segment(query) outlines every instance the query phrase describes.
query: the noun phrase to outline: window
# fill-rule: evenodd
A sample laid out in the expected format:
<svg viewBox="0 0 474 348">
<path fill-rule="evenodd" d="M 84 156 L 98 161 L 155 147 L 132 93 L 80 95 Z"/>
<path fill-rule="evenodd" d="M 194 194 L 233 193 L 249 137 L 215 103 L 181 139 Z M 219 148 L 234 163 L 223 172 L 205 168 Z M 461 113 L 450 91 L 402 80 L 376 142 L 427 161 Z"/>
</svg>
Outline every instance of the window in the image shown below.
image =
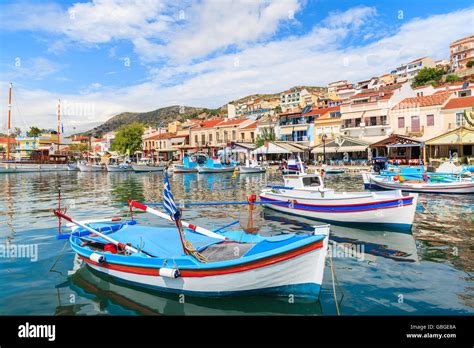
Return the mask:
<svg viewBox="0 0 474 348">
<path fill-rule="evenodd" d="M 212 143 L 213 137 L 212 133 L 209 133 L 209 142 Z"/>
<path fill-rule="evenodd" d="M 205 134 L 201 134 L 201 138 L 202 144 L 205 144 L 206 143 L 206 139 Z"/>
<path fill-rule="evenodd" d="M 195 142 L 197 145 L 198 141 L 198 136 L 196 133 L 195 138 Z"/>
<path fill-rule="evenodd" d="M 317 187 L 320 186 L 320 181 L 318 177 L 306 177 L 304 178 L 303 179 L 303 185 L 306 186 L 313 186 Z"/>
<path fill-rule="evenodd" d="M 404 117 L 399 117 L 398 120 L 398 128 L 405 128 L 405 121 Z"/>
<path fill-rule="evenodd" d="M 235 141 L 236 139 L 236 132 L 234 129 L 232 132 L 232 140 Z"/>
<path fill-rule="evenodd" d="M 426 118 L 426 122 L 427 126 L 434 126 L 434 115 L 427 115 Z"/>
<path fill-rule="evenodd" d="M 464 113 L 456 113 L 456 126 L 460 127 L 461 126 L 463 125 L 464 119 Z"/>
<path fill-rule="evenodd" d="M 249 133 L 251 134 L 251 140 L 253 143 L 255 138 L 254 137 L 254 132 Z"/>
<path fill-rule="evenodd" d="M 241 133 L 241 141 L 244 141 L 245 137 L 245 133 Z"/>
</svg>

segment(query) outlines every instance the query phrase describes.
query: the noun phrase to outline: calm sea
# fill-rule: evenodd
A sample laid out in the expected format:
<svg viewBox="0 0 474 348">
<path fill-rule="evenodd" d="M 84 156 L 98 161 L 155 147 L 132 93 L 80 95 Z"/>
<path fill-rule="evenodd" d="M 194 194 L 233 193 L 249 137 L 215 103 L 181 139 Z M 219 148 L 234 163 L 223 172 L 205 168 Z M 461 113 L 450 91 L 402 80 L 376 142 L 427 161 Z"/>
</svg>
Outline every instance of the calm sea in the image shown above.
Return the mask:
<svg viewBox="0 0 474 348">
<path fill-rule="evenodd" d="M 69 215 L 80 219 L 115 216 L 128 217 L 129 211 L 122 203 L 129 198 L 149 202 L 161 202 L 163 174 L 61 172 L 0 175 L 0 246 L 3 251 L 0 260 L 0 315 L 224 315 L 336 315 L 336 301 L 342 315 L 443 315 L 474 314 L 474 284 L 472 274 L 474 267 L 474 197 L 451 195 L 420 195 L 413 233 L 380 230 L 372 227 L 355 228 L 332 225 L 331 230 L 331 252 L 336 279 L 332 279 L 329 258 L 327 262 L 320 301 L 310 302 L 297 299 L 264 297 L 220 298 L 205 299 L 148 291 L 121 284 L 84 267 L 71 274 L 74 263 L 74 256 L 66 240 L 56 240 L 57 220 L 50 211 L 57 206 L 58 187 L 61 187 L 62 206 L 67 206 Z M 282 184 L 281 176 L 274 174 L 239 175 L 234 181 L 231 173 L 214 175 L 176 174 L 170 176 L 173 193 L 177 202 L 241 201 L 264 186 Z M 246 207 L 234 206 L 195 206 L 184 209 L 184 219 L 211 229 L 245 219 Z M 261 234 L 268 235 L 287 233 L 311 233 L 316 222 L 261 209 L 261 218 L 257 219 Z M 326 186 L 342 191 L 362 191 L 363 185 L 360 175 L 327 175 Z M 138 214 L 134 217 L 141 223 L 168 226 L 167 222 L 148 214 Z M 12 246 L 21 251 L 22 257 L 7 255 L 5 250 L 13 250 Z M 333 295 L 333 281 L 336 288 L 336 300 Z M 232 227 L 239 228 L 239 222 Z"/>
</svg>

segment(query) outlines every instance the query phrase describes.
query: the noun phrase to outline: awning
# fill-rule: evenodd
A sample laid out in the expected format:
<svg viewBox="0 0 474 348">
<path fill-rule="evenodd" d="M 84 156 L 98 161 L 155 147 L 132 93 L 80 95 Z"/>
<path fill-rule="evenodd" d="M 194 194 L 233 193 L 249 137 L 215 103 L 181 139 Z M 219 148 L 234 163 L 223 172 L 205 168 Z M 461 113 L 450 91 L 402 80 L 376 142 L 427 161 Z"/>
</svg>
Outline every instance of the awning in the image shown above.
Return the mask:
<svg viewBox="0 0 474 348">
<path fill-rule="evenodd" d="M 294 130 L 290 127 L 286 127 L 284 128 L 280 128 L 280 135 L 291 135 L 293 131 Z"/>
<path fill-rule="evenodd" d="M 359 111 L 357 112 L 345 112 L 341 114 L 341 120 L 348 119 L 350 119 L 361 118 L 364 114 L 365 116 L 365 112 L 363 111 Z"/>
<path fill-rule="evenodd" d="M 326 147 L 325 152 L 327 153 L 331 153 L 358 152 L 363 152 L 367 151 L 368 146 L 343 146 L 339 148 L 331 147 Z M 312 150 L 312 154 L 313 153 L 321 154 L 324 153 L 324 148 L 319 146 Z"/>
<path fill-rule="evenodd" d="M 183 144 L 181 143 L 185 142 L 186 137 L 182 136 L 184 137 L 174 138 L 171 139 L 171 144 Z"/>
<path fill-rule="evenodd" d="M 373 110 L 365 111 L 364 117 L 375 117 L 386 116 L 387 114 L 387 109 L 376 109 L 378 110 Z"/>
<path fill-rule="evenodd" d="M 424 145 L 421 143 L 417 144 L 392 144 L 386 145 L 388 149 L 389 148 L 400 148 L 417 147 L 421 147 Z"/>
<path fill-rule="evenodd" d="M 263 145 L 260 147 L 251 152 L 251 154 L 291 154 L 292 152 L 285 149 L 273 143 L 269 143 L 268 146 Z"/>
</svg>

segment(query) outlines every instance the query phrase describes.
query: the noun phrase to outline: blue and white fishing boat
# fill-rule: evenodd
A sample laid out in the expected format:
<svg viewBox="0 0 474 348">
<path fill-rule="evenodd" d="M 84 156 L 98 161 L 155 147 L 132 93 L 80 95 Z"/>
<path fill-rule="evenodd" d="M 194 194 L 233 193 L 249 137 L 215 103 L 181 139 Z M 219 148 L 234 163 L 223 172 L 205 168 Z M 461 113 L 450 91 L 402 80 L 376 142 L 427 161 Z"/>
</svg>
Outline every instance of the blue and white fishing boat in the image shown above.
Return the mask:
<svg viewBox="0 0 474 348">
<path fill-rule="evenodd" d="M 144 287 L 170 292 L 200 296 L 231 296 L 252 294 L 291 295 L 312 299 L 319 297 L 328 245 L 329 225 L 316 226 L 314 233 L 307 235 L 286 234 L 278 236 L 266 237 L 255 234 L 248 234 L 243 231 L 221 231 L 217 233 L 181 220 L 181 214 L 174 203 L 165 174 L 164 207 L 168 214 L 163 213 L 135 201 L 129 201 L 130 206 L 161 217 L 173 223 L 175 227 L 158 227 L 138 225 L 135 220 L 127 221 L 108 219 L 102 220 L 77 221 L 59 211 L 55 211 L 55 215 L 68 221 L 74 225 L 71 234 L 66 235 L 72 248 L 78 256 L 87 266 L 122 281 Z"/>
<path fill-rule="evenodd" d="M 416 210 L 417 194 L 405 195 L 399 190 L 379 193 L 371 192 L 336 192 L 332 189 L 325 188 L 323 179 L 319 173 L 310 174 L 302 173 L 284 176 L 284 186 L 271 186 L 262 190 L 260 200 L 265 203 L 265 207 L 282 212 L 329 222 L 342 223 L 381 224 L 395 227 L 399 229 L 410 229 L 413 223 Z"/>
<path fill-rule="evenodd" d="M 204 165 L 198 165 L 197 167 L 198 173 L 202 174 L 219 173 L 228 172 L 232 172 L 236 169 L 237 165 L 237 163 L 232 161 L 228 164 L 223 164 L 220 159 L 214 159 L 210 158 Z"/>
<path fill-rule="evenodd" d="M 364 187 L 371 189 L 399 190 L 407 192 L 429 193 L 450 194 L 474 194 L 474 182 L 473 178 L 451 177 L 446 176 L 441 178 L 441 180 L 430 180 L 430 175 L 426 174 L 421 178 L 409 179 L 411 178 L 406 179 L 404 175 L 375 175 L 371 173 L 362 173 Z"/>
<path fill-rule="evenodd" d="M 174 173 L 191 173 L 198 172 L 197 166 L 202 165 L 207 162 L 208 158 L 209 157 L 205 154 L 201 153 L 196 153 L 189 156 L 190 155 L 185 154 L 182 165 L 174 165 L 173 170 Z"/>
</svg>

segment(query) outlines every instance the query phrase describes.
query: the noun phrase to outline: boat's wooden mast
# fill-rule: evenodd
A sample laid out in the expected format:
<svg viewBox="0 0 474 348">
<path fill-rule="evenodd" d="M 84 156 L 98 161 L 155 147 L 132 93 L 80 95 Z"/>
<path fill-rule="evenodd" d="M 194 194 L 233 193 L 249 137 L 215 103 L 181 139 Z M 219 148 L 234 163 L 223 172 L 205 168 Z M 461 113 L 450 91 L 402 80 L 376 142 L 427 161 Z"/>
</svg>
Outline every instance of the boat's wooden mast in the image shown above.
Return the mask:
<svg viewBox="0 0 474 348">
<path fill-rule="evenodd" d="M 60 153 L 60 139 L 61 129 L 60 112 L 60 98 L 58 101 L 57 115 L 58 117 L 58 123 L 57 128 L 58 126 L 57 135 L 57 142 L 58 140 L 57 148 L 58 156 Z"/>
<path fill-rule="evenodd" d="M 8 108 L 8 112 L 7 131 L 7 160 L 10 160 L 10 143 L 11 123 L 11 115 L 12 95 L 12 83 L 10 83 L 9 88 Z"/>
</svg>

